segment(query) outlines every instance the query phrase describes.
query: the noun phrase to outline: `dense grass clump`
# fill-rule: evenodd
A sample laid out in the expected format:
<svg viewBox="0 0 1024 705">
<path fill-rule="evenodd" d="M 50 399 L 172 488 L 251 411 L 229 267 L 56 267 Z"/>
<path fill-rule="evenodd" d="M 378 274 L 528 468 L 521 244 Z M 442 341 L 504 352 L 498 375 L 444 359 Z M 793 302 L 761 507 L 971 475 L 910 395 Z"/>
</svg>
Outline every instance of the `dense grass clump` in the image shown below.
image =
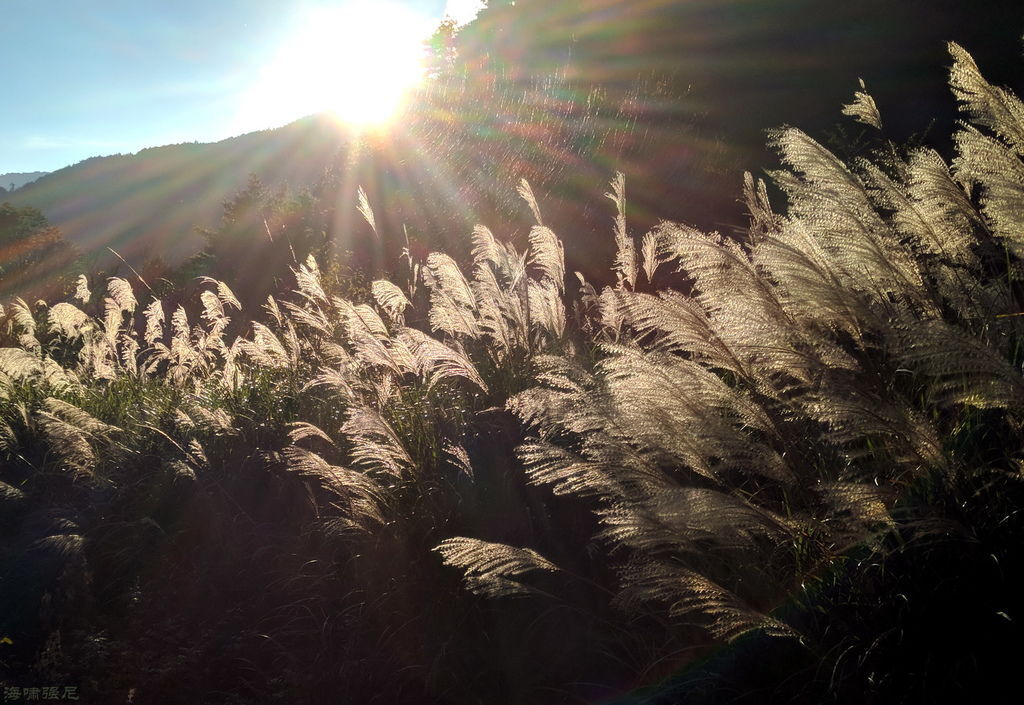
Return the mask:
<svg viewBox="0 0 1024 705">
<path fill-rule="evenodd" d="M 788 200 L 784 212 L 772 209 L 766 183 L 745 178 L 751 225 L 742 242 L 667 221 L 639 239 L 629 232 L 624 179 L 613 180 L 616 285 L 599 290 L 565 272 L 563 249 L 525 180 L 519 190 L 535 221 L 524 253 L 477 226 L 466 265 L 439 251 L 410 266 L 403 282 L 374 281 L 365 300 L 349 300 L 329 290 L 314 259 L 293 266 L 295 289 L 248 311 L 222 281 L 203 279 L 193 308 L 168 306 L 116 276 L 99 286 L 82 276 L 73 302 L 8 305 L 0 361 L 0 632 L 13 640 L 0 654 L 0 673 L 11 685 L 74 682 L 90 700 L 112 702 L 575 702 L 605 699 L 639 687 L 631 702 L 919 702 L 976 697 L 1009 684 L 1021 613 L 1022 260 L 1024 254 L 1024 108 L 1016 97 L 985 82 L 970 56 L 954 44 L 951 84 L 966 113 L 952 166 L 927 147 L 901 148 L 880 138 L 876 155 L 845 163 L 795 127 L 772 136 L 786 168 L 771 175 Z M 884 122 L 865 88 L 844 111 L 874 129 Z"/>
</svg>

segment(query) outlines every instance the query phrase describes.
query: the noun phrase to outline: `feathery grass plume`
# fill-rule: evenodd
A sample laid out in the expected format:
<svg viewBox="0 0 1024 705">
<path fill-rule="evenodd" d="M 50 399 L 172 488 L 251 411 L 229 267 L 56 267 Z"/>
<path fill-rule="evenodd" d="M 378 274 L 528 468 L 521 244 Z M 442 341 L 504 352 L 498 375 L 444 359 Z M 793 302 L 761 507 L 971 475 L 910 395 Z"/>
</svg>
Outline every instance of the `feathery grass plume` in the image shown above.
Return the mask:
<svg viewBox="0 0 1024 705">
<path fill-rule="evenodd" d="M 500 267 L 504 260 L 505 251 L 499 244 L 490 230 L 485 226 L 478 224 L 473 229 L 471 240 L 472 244 L 471 255 L 474 266 L 478 268 L 487 266 Z"/>
<path fill-rule="evenodd" d="M 807 365 L 806 354 L 794 348 L 793 342 L 796 332 L 795 322 L 779 299 L 779 293 L 754 265 L 747 254 L 738 244 L 723 239 L 717 233 L 708 235 L 689 227 L 664 222 L 657 229 L 659 257 L 664 261 L 676 261 L 678 266 L 695 280 L 696 300 L 705 312 L 719 338 L 743 367 L 749 382 L 757 386 L 762 393 L 772 394 L 779 375 L 803 369 Z M 745 292 L 742 298 L 734 294 L 738 291 Z"/>
<path fill-rule="evenodd" d="M 164 329 L 165 313 L 162 302 L 158 299 L 155 299 L 148 304 L 144 310 L 144 317 L 146 324 L 143 336 L 143 340 L 151 346 L 165 337 Z"/>
<path fill-rule="evenodd" d="M 65 401 L 50 396 L 42 403 L 45 411 L 73 425 L 89 435 L 94 437 L 105 436 L 121 430 L 115 426 L 102 422 L 80 408 Z"/>
<path fill-rule="evenodd" d="M 124 279 L 117 277 L 112 277 L 108 279 L 108 295 L 121 312 L 130 313 L 134 312 L 137 305 L 137 301 L 130 283 Z"/>
<path fill-rule="evenodd" d="M 269 368 L 284 369 L 290 368 L 295 361 L 276 334 L 265 325 L 258 322 L 252 322 L 252 340 L 244 340 L 239 343 L 239 349 L 251 360 L 261 366 Z"/>
<path fill-rule="evenodd" d="M 870 461 L 890 466 L 886 470 L 891 472 L 893 467 L 907 467 L 919 470 L 935 469 L 948 470 L 948 462 L 936 429 L 923 415 L 913 410 L 909 401 L 893 391 L 886 397 L 864 388 L 862 379 L 848 380 L 845 384 L 837 381 L 838 375 L 831 375 L 830 383 L 823 383 L 821 393 L 806 393 L 799 402 L 806 414 L 828 428 L 821 440 L 834 444 L 852 463 L 841 475 L 846 478 L 869 479 L 880 471 Z"/>
<path fill-rule="evenodd" d="M 533 226 L 529 234 L 529 252 L 528 263 L 537 273 L 539 278 L 542 282 L 546 280 L 552 282 L 560 295 L 564 290 L 565 267 L 564 260 L 564 251 L 562 243 L 550 229 L 543 226 Z"/>
<path fill-rule="evenodd" d="M 209 460 L 204 448 L 198 439 L 193 438 L 189 440 L 188 449 L 188 453 L 190 460 L 196 467 L 208 469 L 210 464 Z"/>
<path fill-rule="evenodd" d="M 272 295 L 268 295 L 266 303 L 263 306 L 264 310 L 269 314 L 278 328 L 283 327 L 284 323 L 284 316 L 276 300 Z"/>
<path fill-rule="evenodd" d="M 597 300 L 598 315 L 604 336 L 615 343 L 624 335 L 624 331 L 627 321 L 622 305 L 623 299 L 618 292 L 607 286 L 602 291 Z"/>
<path fill-rule="evenodd" d="M 51 357 L 41 357 L 37 350 L 23 348 L 0 348 L 0 379 L 9 394 L 12 382 L 32 384 L 43 390 L 54 392 L 69 392 L 79 390 L 81 385 L 80 381 L 74 372 L 63 367 Z"/>
<path fill-rule="evenodd" d="M 123 322 L 123 312 L 112 298 L 106 297 L 104 300 L 104 312 L 103 331 L 109 346 L 113 349 L 116 345 L 116 341 L 120 333 Z"/>
<path fill-rule="evenodd" d="M 821 495 L 829 508 L 829 518 L 834 527 L 833 535 L 851 544 L 862 541 L 864 537 L 880 527 L 894 528 L 896 524 L 892 516 L 890 509 L 895 498 L 893 492 L 888 488 L 865 482 L 828 482 L 814 488 Z M 846 537 L 838 537 L 839 533 L 847 533 Z"/>
<path fill-rule="evenodd" d="M 791 221 L 779 230 L 761 235 L 758 246 L 753 252 L 754 262 L 758 269 L 772 277 L 776 284 L 773 289 L 779 303 L 789 316 L 818 333 L 827 335 L 830 330 L 845 330 L 858 345 L 863 344 L 866 325 L 871 331 L 886 328 L 887 323 L 877 315 L 877 310 L 867 294 L 850 290 L 836 262 L 809 233 L 806 225 L 800 221 Z"/>
<path fill-rule="evenodd" d="M 388 316 L 392 323 L 400 325 L 404 322 L 404 313 L 406 308 L 410 307 L 411 303 L 400 288 L 389 280 L 375 280 L 371 286 L 371 292 L 377 304 Z"/>
<path fill-rule="evenodd" d="M 35 337 L 37 325 L 30 306 L 21 298 L 19 297 L 10 303 L 7 313 L 9 319 L 13 326 L 14 332 L 19 333 L 18 339 L 21 346 L 27 349 L 37 350 L 41 347 Z"/>
<path fill-rule="evenodd" d="M 666 486 L 651 488 L 645 493 L 619 501 L 598 510 L 603 528 L 597 537 L 613 545 L 632 549 L 636 556 L 672 555 L 686 557 L 695 562 L 718 561 L 720 567 L 727 561 L 755 563 L 761 559 L 762 546 L 789 542 L 796 538 L 800 528 L 798 523 L 745 500 L 734 493 L 699 487 Z"/>
<path fill-rule="evenodd" d="M 230 436 L 237 435 L 238 431 L 235 425 L 235 421 L 231 414 L 222 408 L 209 408 L 202 404 L 197 404 L 192 411 L 195 428 L 204 433 L 219 436 Z"/>
<path fill-rule="evenodd" d="M 653 277 L 659 265 L 657 257 L 657 239 L 653 233 L 646 233 L 641 240 L 641 253 L 640 258 L 642 270 L 648 283 L 653 285 Z"/>
<path fill-rule="evenodd" d="M 241 304 L 231 289 L 225 282 L 206 276 L 201 276 L 198 280 L 202 283 L 211 285 L 215 287 L 217 296 L 223 307 L 233 307 L 237 312 L 242 310 Z"/>
<path fill-rule="evenodd" d="M 950 72 L 950 85 L 954 95 L 961 104 L 961 109 L 968 114 L 972 122 L 992 130 L 997 135 L 1006 140 L 1018 155 L 1024 156 L 1024 107 L 1019 98 L 1006 89 L 993 86 L 985 80 L 972 56 L 955 42 L 949 42 L 948 48 L 954 62 Z"/>
<path fill-rule="evenodd" d="M 307 300 L 319 304 L 328 304 L 328 298 L 322 286 L 320 271 L 318 264 L 313 256 L 309 254 L 305 262 L 292 270 L 297 282 L 297 292 Z"/>
<path fill-rule="evenodd" d="M 284 302 L 284 307 L 288 314 L 290 321 L 306 327 L 317 335 L 326 337 L 331 335 L 333 331 L 333 325 L 319 305 L 308 300 L 303 304 L 297 304 L 288 301 Z"/>
<path fill-rule="evenodd" d="M 479 338 L 481 334 L 477 321 L 477 302 L 472 288 L 453 259 L 446 254 L 434 252 L 428 256 L 424 271 L 424 282 L 430 290 L 430 308 L 428 312 L 428 320 L 432 330 L 445 332 L 451 335 L 463 335 L 474 338 Z"/>
<path fill-rule="evenodd" d="M 471 460 L 467 451 L 462 445 L 449 443 L 444 446 L 444 455 L 449 459 L 450 463 L 460 475 L 464 476 L 470 480 L 474 480 L 475 476 Z"/>
<path fill-rule="evenodd" d="M 899 362 L 920 376 L 930 403 L 944 408 L 959 404 L 980 408 L 1007 408 L 1019 411 L 1024 405 L 1024 383 L 1020 371 L 995 351 L 961 329 L 945 322 L 932 320 L 913 322 L 903 330 L 900 342 Z"/>
<path fill-rule="evenodd" d="M 577 329 L 592 338 L 596 338 L 597 324 L 600 318 L 599 312 L 600 308 L 600 297 L 591 283 L 579 272 L 574 273 L 580 285 L 577 296 L 573 303 L 573 321 Z"/>
<path fill-rule="evenodd" d="M 630 613 L 652 602 L 666 605 L 670 618 L 686 617 L 696 620 L 716 638 L 729 642 L 754 629 L 762 629 L 779 636 L 793 634 L 786 626 L 748 606 L 732 592 L 701 574 L 677 563 L 658 559 L 626 566 L 622 571 L 623 588 L 616 598 L 615 604 Z"/>
<path fill-rule="evenodd" d="M 88 280 L 85 274 L 79 274 L 76 283 L 76 289 L 73 298 L 84 304 L 88 303 L 91 297 L 91 293 L 88 284 Z"/>
<path fill-rule="evenodd" d="M 123 370 L 132 376 L 138 376 L 141 370 L 145 374 L 144 368 L 140 370 L 139 363 L 139 355 L 140 347 L 136 338 L 131 335 L 122 335 L 120 342 L 120 353 L 119 360 Z"/>
<path fill-rule="evenodd" d="M 547 280 L 540 283 L 529 280 L 528 285 L 528 295 L 530 311 L 533 325 L 546 333 L 552 342 L 560 341 L 564 336 L 566 319 L 563 300 L 559 288 L 554 282 Z"/>
<path fill-rule="evenodd" d="M 70 339 L 79 338 L 85 333 L 86 325 L 91 319 L 87 314 L 72 304 L 60 301 L 48 310 L 48 321 L 50 329 L 62 336 Z"/>
<path fill-rule="evenodd" d="M 297 444 L 302 441 L 308 438 L 317 438 L 322 440 L 333 447 L 335 444 L 328 434 L 316 426 L 310 423 L 301 421 L 289 423 L 289 438 L 293 444 Z"/>
<path fill-rule="evenodd" d="M 753 175 L 749 172 L 744 172 L 743 189 L 743 202 L 748 208 L 750 219 L 750 224 L 748 228 L 748 236 L 752 244 L 756 244 L 761 234 L 775 230 L 782 224 L 782 218 L 773 212 L 767 190 L 767 185 L 763 179 L 754 180 Z"/>
<path fill-rule="evenodd" d="M 548 485 L 554 495 L 573 495 L 581 497 L 605 498 L 620 494 L 614 475 L 609 472 L 605 463 L 593 461 L 553 443 L 542 439 L 521 444 L 516 450 L 517 456 L 523 464 L 525 472 L 531 485 Z M 520 403 L 526 400 L 520 394 Z"/>
<path fill-rule="evenodd" d="M 913 254 L 888 227 L 873 207 L 865 184 L 838 158 L 800 130 L 792 127 L 772 132 L 771 142 L 792 172 L 774 172 L 773 177 L 790 199 L 790 219 L 800 219 L 830 257 L 845 286 L 866 293 L 881 307 L 890 309 L 892 298 L 922 307 L 926 305 L 921 299 L 922 280 Z"/>
<path fill-rule="evenodd" d="M 25 493 L 9 484 L 0 481 L 0 511 L 6 516 L 13 516 L 16 508 L 25 503 L 26 499 Z M 6 423 L 0 422 L 0 451 L 6 450 L 13 445 L 13 434 Z"/>
<path fill-rule="evenodd" d="M 349 375 L 345 372 L 341 370 L 329 368 L 322 368 L 318 375 L 309 380 L 302 389 L 303 392 L 316 387 L 325 387 L 331 390 L 337 394 L 344 400 L 354 400 L 355 396 Z"/>
<path fill-rule="evenodd" d="M 55 398 L 50 397 L 44 401 L 42 410 L 35 412 L 35 420 L 41 432 L 46 439 L 51 453 L 59 465 L 70 470 L 74 473 L 87 475 L 91 474 L 96 463 L 96 454 L 90 442 L 104 439 L 118 429 L 98 420 L 79 408 Z"/>
<path fill-rule="evenodd" d="M 230 320 L 226 315 L 223 303 L 214 292 L 207 290 L 200 293 L 200 298 L 203 308 L 201 316 L 211 327 L 220 328 L 227 325 Z"/>
<path fill-rule="evenodd" d="M 357 197 L 358 202 L 357 209 L 370 226 L 375 236 L 380 237 L 375 221 L 374 214 L 368 200 L 366 193 L 362 186 L 358 186 Z"/>
<path fill-rule="evenodd" d="M 464 583 L 473 592 L 491 597 L 519 596 L 534 593 L 536 589 L 522 582 L 521 577 L 536 571 L 557 572 L 559 568 L 532 549 L 513 547 L 505 544 L 488 542 L 477 539 L 462 537 L 455 537 L 446 540 L 433 549 L 441 555 L 444 564 L 464 570 Z"/>
<path fill-rule="evenodd" d="M 899 182 L 880 167 L 865 160 L 859 160 L 861 170 L 880 208 L 890 212 L 892 226 L 917 252 L 922 271 L 936 289 L 939 298 L 955 307 L 967 317 L 982 318 L 977 302 L 972 306 L 969 302 L 980 293 L 980 283 L 976 278 L 980 265 L 974 249 L 978 241 L 972 226 L 981 222 L 967 196 L 953 180 L 943 160 L 933 149 L 919 149 L 912 154 L 908 163 L 901 165 L 899 170 L 904 172 L 905 183 Z"/>
<path fill-rule="evenodd" d="M 342 515 L 327 521 L 330 528 L 346 533 L 350 531 L 367 532 L 386 524 L 384 512 L 386 500 L 384 491 L 372 478 L 350 469 L 330 464 L 320 455 L 292 444 L 283 450 L 283 454 L 290 472 L 316 480 L 320 485 L 342 501 Z"/>
<path fill-rule="evenodd" d="M 907 190 L 909 198 L 921 215 L 925 226 L 917 231 L 925 236 L 915 238 L 924 251 L 941 256 L 951 264 L 974 270 L 978 266 L 974 248 L 978 242 L 975 228 L 982 225 L 981 217 L 976 211 L 969 196 L 954 180 L 945 161 L 935 150 L 928 148 L 916 149 L 910 158 Z"/>
<path fill-rule="evenodd" d="M 874 98 L 868 93 L 863 79 L 858 79 L 861 90 L 855 92 L 853 101 L 849 104 L 842 105 L 842 114 L 853 117 L 857 121 L 878 130 L 882 129 L 881 117 Z"/>
<path fill-rule="evenodd" d="M 478 315 L 477 324 L 482 335 L 489 340 L 488 353 L 497 360 L 504 360 L 515 349 L 526 348 L 525 315 L 519 295 L 513 295 L 500 284 L 493 268 L 485 265 L 477 268 L 471 286 L 478 305 Z"/>
<path fill-rule="evenodd" d="M 956 136 L 957 156 L 954 160 L 954 168 L 958 179 L 968 185 L 980 187 L 979 199 L 982 212 L 990 224 L 994 235 L 1006 244 L 1017 259 L 1024 258 L 1024 210 L 1019 206 L 1024 199 L 1024 161 L 999 140 L 983 134 L 972 126 L 966 126 Z"/>
<path fill-rule="evenodd" d="M 538 204 L 531 187 L 526 179 L 522 178 L 519 183 L 517 190 L 519 195 L 528 205 L 538 226 L 543 226 L 543 222 L 541 216 Z"/>
<path fill-rule="evenodd" d="M 533 359 L 536 386 L 512 396 L 506 403 L 506 408 L 517 416 L 528 426 L 536 427 L 543 434 L 561 424 L 570 422 L 578 417 L 583 409 L 588 408 L 586 401 L 594 384 L 594 377 L 576 361 L 570 358 L 551 355 L 539 355 Z"/>
<path fill-rule="evenodd" d="M 54 529 L 62 529 L 68 533 L 55 533 L 35 540 L 29 547 L 29 551 L 43 553 L 58 558 L 63 565 L 78 563 L 84 561 L 84 552 L 85 540 L 83 536 L 78 533 L 70 533 L 72 527 L 54 527 Z M 78 527 L 74 525 L 73 530 L 77 531 Z"/>
<path fill-rule="evenodd" d="M 629 285 L 630 289 L 635 287 L 637 276 L 637 261 L 635 244 L 632 238 L 627 233 L 625 214 L 625 178 L 623 172 L 617 172 L 611 183 L 611 191 L 604 195 L 615 203 L 616 211 L 614 234 L 617 250 L 614 267 L 618 281 Z"/>
<path fill-rule="evenodd" d="M 744 374 L 743 365 L 724 341 L 719 338 L 715 329 L 703 308 L 692 297 L 670 290 L 661 290 L 656 295 L 618 293 L 619 309 L 635 330 L 638 338 L 643 338 L 654 349 L 672 353 L 683 353 L 714 368 L 729 370 L 736 374 Z"/>
<path fill-rule="evenodd" d="M 187 342 L 189 340 L 191 331 L 187 313 L 183 306 L 179 305 L 175 310 L 171 317 L 172 334 L 174 338 L 183 340 Z"/>
<path fill-rule="evenodd" d="M 355 305 L 345 299 L 335 298 L 334 304 L 341 317 L 346 337 L 358 360 L 366 365 L 388 369 L 399 378 L 407 374 L 415 374 L 416 367 L 412 354 L 403 341 L 393 339 L 380 316 L 370 306 L 363 304 Z"/>
<path fill-rule="evenodd" d="M 124 321 L 124 314 L 132 315 L 136 309 L 137 301 L 131 286 L 126 280 L 116 277 L 112 277 L 108 279 L 107 295 L 104 299 L 104 332 L 112 349 L 116 348 L 116 343 Z"/>
<path fill-rule="evenodd" d="M 42 361 L 40 357 L 23 348 L 0 348 L 0 371 L 7 377 L 17 381 L 21 381 L 42 373 Z"/>
<path fill-rule="evenodd" d="M 529 285 L 526 273 L 526 258 L 528 253 L 518 254 L 510 244 L 499 244 L 487 228 L 478 225 L 473 234 L 474 277 L 471 286 L 477 305 L 477 323 L 483 336 L 489 339 L 487 354 L 502 365 L 514 351 L 527 351 L 530 346 L 530 322 L 528 294 Z"/>
<path fill-rule="evenodd" d="M 472 361 L 461 351 L 453 348 L 415 329 L 405 328 L 399 334 L 398 339 L 405 344 L 412 355 L 417 371 L 424 379 L 429 390 L 445 379 L 461 377 L 469 381 L 485 393 L 489 390 Z"/>
<path fill-rule="evenodd" d="M 415 472 L 415 465 L 395 431 L 376 410 L 365 406 L 355 406 L 350 409 L 341 431 L 347 437 L 353 446 L 351 454 L 353 466 L 366 472 L 379 472 L 399 478 L 409 472 Z"/>
<path fill-rule="evenodd" d="M 651 448 L 717 483 L 723 481 L 723 471 L 737 471 L 745 476 L 760 475 L 784 481 L 789 477 L 789 471 L 781 457 L 768 445 L 756 440 L 754 435 L 738 432 L 741 427 L 772 435 L 774 426 L 762 408 L 723 382 L 720 378 L 694 362 L 658 353 L 647 353 L 631 348 L 607 344 L 603 347 L 609 355 L 599 363 L 601 378 L 607 386 L 619 430 L 647 448 Z"/>
</svg>

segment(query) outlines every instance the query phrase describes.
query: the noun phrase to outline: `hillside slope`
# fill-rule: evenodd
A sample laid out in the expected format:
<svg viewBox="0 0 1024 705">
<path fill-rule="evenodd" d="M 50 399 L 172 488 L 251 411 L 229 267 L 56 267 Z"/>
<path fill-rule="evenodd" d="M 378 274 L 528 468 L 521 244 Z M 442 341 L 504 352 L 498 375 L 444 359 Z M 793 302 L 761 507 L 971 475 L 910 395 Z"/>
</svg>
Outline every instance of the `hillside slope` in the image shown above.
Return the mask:
<svg viewBox="0 0 1024 705">
<path fill-rule="evenodd" d="M 146 149 L 134 154 L 91 158 L 50 174 L 10 195 L 13 204 L 39 208 L 70 242 L 100 263 L 109 261 L 108 246 L 132 262 L 140 263 L 154 255 L 173 263 L 181 261 L 202 247 L 202 238 L 195 227 L 217 225 L 223 202 L 244 186 L 250 174 L 256 174 L 270 186 L 285 183 L 308 184 L 319 175 L 341 147 L 342 135 L 323 121 L 312 117 L 275 130 L 252 133 L 210 144 L 182 144 Z"/>
</svg>

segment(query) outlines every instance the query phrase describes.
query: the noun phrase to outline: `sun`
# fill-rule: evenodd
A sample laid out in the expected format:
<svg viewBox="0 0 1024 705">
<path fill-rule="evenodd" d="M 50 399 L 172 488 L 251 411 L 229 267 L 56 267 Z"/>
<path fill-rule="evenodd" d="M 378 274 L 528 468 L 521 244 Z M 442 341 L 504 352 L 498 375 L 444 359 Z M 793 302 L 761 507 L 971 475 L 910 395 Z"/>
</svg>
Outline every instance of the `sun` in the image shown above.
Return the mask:
<svg viewBox="0 0 1024 705">
<path fill-rule="evenodd" d="M 269 59 L 256 83 L 246 96 L 239 112 L 240 122 L 273 126 L 313 113 L 329 112 L 348 125 L 365 129 L 384 126 L 395 116 L 411 88 L 423 79 L 422 43 L 432 30 L 430 20 L 412 11 L 406 6 L 379 0 L 357 1 L 337 7 L 319 7 L 308 10 L 284 43 Z"/>
</svg>

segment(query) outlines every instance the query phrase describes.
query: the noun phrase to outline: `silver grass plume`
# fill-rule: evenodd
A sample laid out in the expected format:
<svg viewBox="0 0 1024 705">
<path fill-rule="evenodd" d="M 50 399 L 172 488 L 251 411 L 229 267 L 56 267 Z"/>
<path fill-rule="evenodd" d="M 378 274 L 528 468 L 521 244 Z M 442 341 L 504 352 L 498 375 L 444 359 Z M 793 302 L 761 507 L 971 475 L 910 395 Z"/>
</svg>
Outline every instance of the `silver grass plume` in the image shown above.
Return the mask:
<svg viewBox="0 0 1024 705">
<path fill-rule="evenodd" d="M 331 528 L 346 531 L 366 532 L 385 525 L 384 509 L 386 501 L 382 488 L 371 478 L 362 473 L 329 463 L 320 455 L 292 444 L 283 450 L 289 472 L 317 481 L 319 485 L 333 494 L 341 503 L 342 516 L 330 521 Z"/>
<path fill-rule="evenodd" d="M 477 321 L 477 302 L 472 288 L 453 259 L 446 254 L 434 252 L 428 256 L 424 271 L 424 282 L 430 290 L 430 308 L 428 312 L 428 320 L 432 330 L 445 332 L 451 335 L 463 335 L 477 339 L 481 334 Z"/>
<path fill-rule="evenodd" d="M 91 293 L 88 284 L 88 280 L 84 274 L 79 274 L 76 283 L 76 289 L 74 294 L 74 298 L 84 304 L 88 303 L 91 297 Z"/>
<path fill-rule="evenodd" d="M 91 442 L 107 439 L 110 434 L 118 429 L 100 421 L 81 409 L 61 400 L 51 397 L 43 401 L 42 410 L 36 412 L 35 417 L 41 432 L 47 440 L 51 452 L 59 464 L 77 474 L 91 474 L 96 462 L 96 455 Z"/>
<path fill-rule="evenodd" d="M 994 234 L 1004 241 L 1018 259 L 1024 258 L 1024 213 L 1019 204 L 1024 202 L 1024 162 L 1000 140 L 982 133 L 973 127 L 967 126 L 956 135 L 957 157 L 953 160 L 957 178 L 966 184 L 980 187 L 979 199 L 982 211 L 990 223 Z"/>
<path fill-rule="evenodd" d="M 745 603 L 733 593 L 700 573 L 673 562 L 658 560 L 628 566 L 622 571 L 625 583 L 616 600 L 616 604 L 627 611 L 634 611 L 652 602 L 666 605 L 669 617 L 699 619 L 713 636 L 729 642 L 753 629 L 761 628 L 774 635 L 790 635 L 791 631 L 781 623 L 762 614 Z"/>
<path fill-rule="evenodd" d="M 445 565 L 459 568 L 464 571 L 466 587 L 475 593 L 495 597 L 525 595 L 537 591 L 532 587 L 520 581 L 522 577 L 535 571 L 556 572 L 559 568 L 532 549 L 512 547 L 505 544 L 488 542 L 473 538 L 455 537 L 446 540 L 433 549 L 440 554 Z"/>
<path fill-rule="evenodd" d="M 144 341 L 151 346 L 158 341 L 163 340 L 165 334 L 164 330 L 165 314 L 162 302 L 158 299 L 155 299 L 148 304 L 144 310 L 144 317 L 146 324 L 143 336 Z"/>
<path fill-rule="evenodd" d="M 396 285 L 388 280 L 375 280 L 371 286 L 371 292 L 377 304 L 388 316 L 392 323 L 401 324 L 404 320 L 404 311 L 412 305 L 403 291 Z"/>
<path fill-rule="evenodd" d="M 87 314 L 72 304 L 60 301 L 48 310 L 48 321 L 50 329 L 62 336 L 70 339 L 79 338 L 85 333 L 86 326 L 91 320 Z"/>
<path fill-rule="evenodd" d="M 341 429 L 342 433 L 347 436 L 352 445 L 352 463 L 355 468 L 366 471 L 383 473 L 398 478 L 414 470 L 414 464 L 395 431 L 382 417 L 377 411 L 369 407 L 356 406 L 349 410 L 347 419 Z"/>
<path fill-rule="evenodd" d="M 370 226 L 375 236 L 380 237 L 375 221 L 374 214 L 368 200 L 366 193 L 362 186 L 359 186 L 357 190 L 357 210 L 364 218 Z"/>
<path fill-rule="evenodd" d="M 614 268 L 619 282 L 627 284 L 631 289 L 635 287 L 637 276 L 637 263 L 635 243 L 627 232 L 625 213 L 625 178 L 623 172 L 617 172 L 611 183 L 611 191 L 604 195 L 615 203 L 616 212 L 614 232 L 617 251 L 615 258 Z"/>
<path fill-rule="evenodd" d="M 488 389 L 473 363 L 465 353 L 455 349 L 415 329 L 405 327 L 399 335 L 399 340 L 405 344 L 412 355 L 417 371 L 426 380 L 428 390 L 443 380 L 459 377 L 464 378 L 486 393 Z"/>
<path fill-rule="evenodd" d="M 993 86 L 985 80 L 972 56 L 958 44 L 950 42 L 947 47 L 954 61 L 950 74 L 950 85 L 954 95 L 973 122 L 991 130 L 1000 137 L 1006 140 L 1018 155 L 1024 156 L 1024 104 L 1008 90 Z"/>
<path fill-rule="evenodd" d="M 296 279 L 298 293 L 309 301 L 324 304 L 328 302 L 328 298 L 322 286 L 319 268 L 314 257 L 309 254 L 305 263 L 292 270 Z"/>
<path fill-rule="evenodd" d="M 559 294 L 564 291 L 565 266 L 564 261 L 564 251 L 562 243 L 549 228 L 539 225 L 531 228 L 529 235 L 529 252 L 528 263 L 536 272 L 540 280 L 548 280 L 556 287 Z"/>
<path fill-rule="evenodd" d="M 921 276 L 912 253 L 892 232 L 873 207 L 865 184 L 838 158 L 800 130 L 789 128 L 772 132 L 772 143 L 793 172 L 776 172 L 772 175 L 790 198 L 790 217 L 807 223 L 807 229 L 831 258 L 846 287 L 868 293 L 879 306 L 889 307 L 889 296 L 920 305 Z"/>
<path fill-rule="evenodd" d="M 520 180 L 517 190 L 520 196 L 528 205 L 538 226 L 543 226 L 543 222 L 541 216 L 538 204 L 531 187 L 527 180 L 524 178 Z"/>
<path fill-rule="evenodd" d="M 855 92 L 853 101 L 849 104 L 842 105 L 842 114 L 853 117 L 857 121 L 878 130 L 882 129 L 881 117 L 874 98 L 867 91 L 863 79 L 858 79 L 861 90 Z"/>
</svg>

